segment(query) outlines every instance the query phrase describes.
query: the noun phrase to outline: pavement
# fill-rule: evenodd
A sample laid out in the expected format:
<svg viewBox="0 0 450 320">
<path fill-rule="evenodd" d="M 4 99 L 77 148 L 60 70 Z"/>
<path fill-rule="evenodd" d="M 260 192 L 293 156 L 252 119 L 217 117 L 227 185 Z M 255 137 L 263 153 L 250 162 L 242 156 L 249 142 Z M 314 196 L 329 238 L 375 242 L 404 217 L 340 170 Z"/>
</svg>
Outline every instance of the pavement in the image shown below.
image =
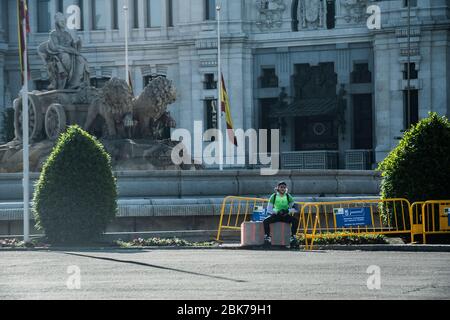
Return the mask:
<svg viewBox="0 0 450 320">
<path fill-rule="evenodd" d="M 450 299 L 450 252 L 359 251 L 321 250 L 306 251 L 298 250 L 228 250 L 218 249 L 198 250 L 194 249 L 174 250 L 161 249 L 121 250 L 117 249 L 80 250 L 74 248 L 63 251 L 0 251 L 0 300 L 13 299 L 103 299 L 240 300 L 365 299 Z"/>
</svg>

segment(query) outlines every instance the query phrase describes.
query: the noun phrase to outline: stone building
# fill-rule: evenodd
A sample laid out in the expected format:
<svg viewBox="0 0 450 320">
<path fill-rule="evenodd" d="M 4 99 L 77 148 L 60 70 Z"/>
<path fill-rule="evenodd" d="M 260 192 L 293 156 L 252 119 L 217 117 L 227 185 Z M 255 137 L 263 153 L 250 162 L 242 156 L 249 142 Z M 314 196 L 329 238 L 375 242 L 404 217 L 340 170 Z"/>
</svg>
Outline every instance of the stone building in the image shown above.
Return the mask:
<svg viewBox="0 0 450 320">
<path fill-rule="evenodd" d="M 216 126 L 217 68 L 217 41 L 216 4 L 221 3 L 221 49 L 222 70 L 229 97 L 234 126 L 246 130 L 280 128 L 281 165 L 286 168 L 372 168 L 396 146 L 403 130 L 433 111 L 450 116 L 450 4 L 444 0 L 151 0 L 129 0 L 129 62 L 133 87 L 136 95 L 154 75 L 164 75 L 173 80 L 178 89 L 178 101 L 169 108 L 179 127 L 194 131 L 194 121 L 202 121 L 204 130 Z M 125 77 L 125 16 L 123 8 L 126 0 L 29 0 L 31 32 L 29 40 L 31 88 L 42 90 L 48 85 L 46 70 L 36 52 L 37 45 L 47 39 L 57 11 L 66 11 L 69 5 L 76 4 L 81 10 L 81 25 L 77 34 L 83 41 L 83 54 L 89 62 L 92 85 L 100 86 L 112 76 Z M 16 0 L 1 0 L 0 5 L 0 111 L 10 106 L 20 89 L 17 35 Z M 380 12 L 381 27 L 372 29 L 373 13 Z"/>
</svg>

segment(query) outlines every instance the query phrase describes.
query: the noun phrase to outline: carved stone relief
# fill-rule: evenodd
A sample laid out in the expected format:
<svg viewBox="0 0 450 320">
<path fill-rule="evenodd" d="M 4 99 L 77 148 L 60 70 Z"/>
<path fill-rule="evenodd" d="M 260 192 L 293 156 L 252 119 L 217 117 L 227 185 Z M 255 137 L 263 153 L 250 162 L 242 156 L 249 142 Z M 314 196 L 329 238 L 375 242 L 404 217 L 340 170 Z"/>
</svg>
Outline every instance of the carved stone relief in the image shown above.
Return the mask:
<svg viewBox="0 0 450 320">
<path fill-rule="evenodd" d="M 258 18 L 256 24 L 260 29 L 268 29 L 277 28 L 281 27 L 282 23 L 282 16 L 287 6 L 284 4 L 284 0 L 256 0 L 256 4 L 258 11 Z"/>
<path fill-rule="evenodd" d="M 359 23 L 365 20 L 366 16 L 366 10 L 368 5 L 368 1 L 366 0 L 341 0 L 342 15 L 344 19 L 347 23 Z"/>
<path fill-rule="evenodd" d="M 322 28 L 324 25 L 324 0 L 300 0 L 299 7 L 299 12 L 298 16 L 300 21 L 300 27 L 303 29 L 313 29 Z"/>
</svg>

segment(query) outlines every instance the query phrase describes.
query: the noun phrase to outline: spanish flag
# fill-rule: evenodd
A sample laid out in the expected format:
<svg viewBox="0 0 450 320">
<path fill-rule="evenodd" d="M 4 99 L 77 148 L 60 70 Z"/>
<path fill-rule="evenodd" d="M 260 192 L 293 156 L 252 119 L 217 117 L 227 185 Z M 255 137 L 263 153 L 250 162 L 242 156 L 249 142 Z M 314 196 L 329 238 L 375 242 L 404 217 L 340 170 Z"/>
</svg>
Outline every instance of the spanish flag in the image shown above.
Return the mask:
<svg viewBox="0 0 450 320">
<path fill-rule="evenodd" d="M 26 47 L 26 42 L 24 36 L 23 23 L 24 19 L 25 21 L 26 34 L 30 33 L 29 17 L 28 12 L 28 7 L 27 0 L 17 0 L 18 25 L 18 38 L 19 52 L 20 68 L 22 80 L 22 84 L 24 81 L 24 74 L 25 72 L 24 67 L 24 63 Z M 27 71 L 27 74 L 29 74 L 29 67 Z"/>
<path fill-rule="evenodd" d="M 129 69 L 128 71 L 128 81 L 129 89 L 130 89 L 133 96 L 134 96 L 134 91 L 131 77 L 131 73 Z"/>
<path fill-rule="evenodd" d="M 234 134 L 234 130 L 232 121 L 230 108 L 228 95 L 226 89 L 224 81 L 223 74 L 221 74 L 221 111 L 226 113 L 225 114 L 226 124 L 227 128 L 227 132 L 231 142 L 236 146 L 238 146 L 237 140 Z"/>
</svg>

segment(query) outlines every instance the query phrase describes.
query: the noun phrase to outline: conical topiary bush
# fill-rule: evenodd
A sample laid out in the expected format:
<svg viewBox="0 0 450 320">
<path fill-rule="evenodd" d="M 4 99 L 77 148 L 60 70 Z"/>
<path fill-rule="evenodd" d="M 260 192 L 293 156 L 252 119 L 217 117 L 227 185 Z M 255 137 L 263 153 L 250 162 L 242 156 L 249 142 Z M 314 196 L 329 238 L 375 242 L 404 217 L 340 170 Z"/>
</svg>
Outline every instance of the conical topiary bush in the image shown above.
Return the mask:
<svg viewBox="0 0 450 320">
<path fill-rule="evenodd" d="M 381 199 L 405 198 L 411 203 L 432 200 L 447 200 L 450 196 L 450 121 L 445 117 L 441 117 L 434 113 L 430 113 L 428 117 L 420 121 L 405 133 L 399 144 L 379 165 L 378 170 L 382 171 L 381 194 Z M 384 205 L 383 210 L 383 219 L 406 230 L 411 227 L 400 206 Z M 419 223 L 420 217 L 413 216 L 413 223 Z M 438 221 L 439 208 L 436 209 L 434 219 Z"/>
<path fill-rule="evenodd" d="M 381 195 L 382 199 L 391 198 L 407 198 L 411 203 L 419 201 L 434 200 L 447 200 L 450 195 L 450 121 L 445 117 L 441 117 L 434 113 L 430 113 L 428 117 L 420 121 L 404 134 L 403 138 L 398 145 L 379 165 L 378 170 L 382 172 Z"/>
<path fill-rule="evenodd" d="M 116 182 L 112 172 L 110 156 L 105 150 L 102 144 L 78 126 L 70 126 L 67 131 L 60 136 L 55 147 L 44 165 L 34 193 L 33 206 L 37 228 L 44 231 L 49 242 L 60 244 L 75 244 L 89 242 L 96 239 L 105 230 L 108 223 L 114 218 L 117 211 L 117 199 Z"/>
</svg>

